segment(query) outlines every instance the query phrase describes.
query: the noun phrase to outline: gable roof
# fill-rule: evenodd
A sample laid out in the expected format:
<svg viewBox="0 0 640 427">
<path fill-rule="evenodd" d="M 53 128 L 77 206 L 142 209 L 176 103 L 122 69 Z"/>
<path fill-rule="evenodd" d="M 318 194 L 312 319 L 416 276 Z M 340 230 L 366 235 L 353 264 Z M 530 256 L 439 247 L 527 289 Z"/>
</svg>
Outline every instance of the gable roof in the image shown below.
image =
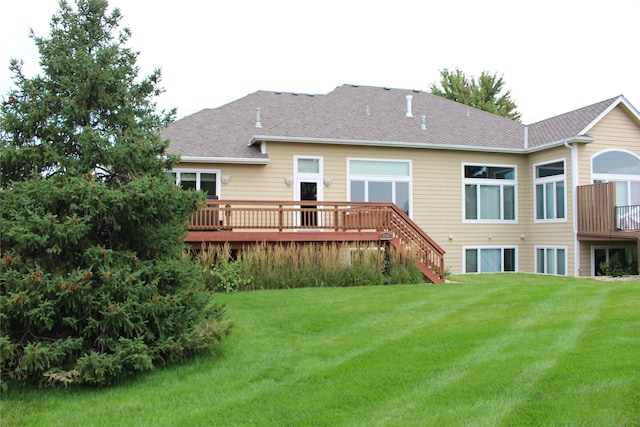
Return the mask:
<svg viewBox="0 0 640 427">
<path fill-rule="evenodd" d="M 434 95 L 423 91 L 352 85 L 342 85 L 326 95 L 313 95 L 279 92 L 258 91 L 216 109 L 206 109 L 175 122 L 161 132 L 163 137 L 170 139 L 169 153 L 180 154 L 183 161 L 208 161 L 254 163 L 268 163 L 268 155 L 260 152 L 259 141 L 284 141 L 331 144 L 398 146 L 483 151 L 525 152 L 576 140 L 589 141 L 588 131 L 612 109 L 621 104 L 640 122 L 640 114 L 622 95 L 526 126 L 518 122 Z M 261 127 L 256 127 L 258 108 Z"/>
<path fill-rule="evenodd" d="M 624 97 L 618 96 L 566 113 L 532 124 L 528 126 L 528 147 L 531 148 L 559 141 L 566 141 L 579 137 L 588 136 L 587 133 L 603 115 L 617 105 Z"/>
</svg>

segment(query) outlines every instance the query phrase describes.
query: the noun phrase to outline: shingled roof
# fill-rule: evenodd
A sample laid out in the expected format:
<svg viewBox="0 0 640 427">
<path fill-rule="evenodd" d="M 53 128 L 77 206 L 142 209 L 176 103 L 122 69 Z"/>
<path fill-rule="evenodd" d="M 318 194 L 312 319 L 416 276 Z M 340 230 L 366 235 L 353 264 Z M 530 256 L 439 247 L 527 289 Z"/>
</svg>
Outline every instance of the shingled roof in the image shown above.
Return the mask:
<svg viewBox="0 0 640 427">
<path fill-rule="evenodd" d="M 162 132 L 163 137 L 170 139 L 169 152 L 179 154 L 185 160 L 203 160 L 268 162 L 268 156 L 260 152 L 258 141 L 290 141 L 341 144 L 379 145 L 472 150 L 519 152 L 580 137 L 608 110 L 623 102 L 637 115 L 637 111 L 621 96 L 613 98 L 527 126 L 512 120 L 452 101 L 423 91 L 352 85 L 342 85 L 326 95 L 313 95 L 279 92 L 258 91 L 216 109 L 206 109 L 177 121 Z M 261 126 L 257 127 L 257 109 Z"/>
<path fill-rule="evenodd" d="M 438 147 L 465 147 L 503 149 L 518 149 L 523 147 L 524 137 L 524 127 L 520 123 L 421 91 L 364 86 L 343 85 L 290 117 L 256 135 L 256 139 L 285 139 L 306 141 L 311 140 L 371 144 L 381 144 L 418 145 Z M 411 96 L 410 105 L 411 117 L 407 117 L 407 96 Z M 422 128 L 423 115 L 426 128 Z"/>
<path fill-rule="evenodd" d="M 555 142 L 569 140 L 577 137 L 588 136 L 586 133 L 604 112 L 609 110 L 623 99 L 621 95 L 566 113 L 532 124 L 528 126 L 528 144 L 529 148 L 544 145 Z"/>
<path fill-rule="evenodd" d="M 257 117 L 257 109 L 260 108 L 260 119 L 261 123 L 272 125 L 292 115 L 315 101 L 315 97 L 311 95 L 300 95 L 289 93 L 258 91 L 230 103 L 214 109 L 206 109 L 176 121 L 162 131 L 162 137 L 171 140 L 168 152 L 174 154 L 180 154 L 183 159 L 193 158 L 198 159 L 267 159 L 266 155 L 260 153 L 259 147 L 247 146 L 254 134 L 262 131 L 256 127 Z"/>
</svg>

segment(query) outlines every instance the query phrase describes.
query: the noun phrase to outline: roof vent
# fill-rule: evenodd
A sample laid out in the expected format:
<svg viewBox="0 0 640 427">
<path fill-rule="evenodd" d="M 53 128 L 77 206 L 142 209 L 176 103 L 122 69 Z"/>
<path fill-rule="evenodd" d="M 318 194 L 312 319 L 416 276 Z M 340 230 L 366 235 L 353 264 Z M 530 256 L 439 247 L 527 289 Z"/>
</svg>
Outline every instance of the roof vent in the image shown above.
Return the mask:
<svg viewBox="0 0 640 427">
<path fill-rule="evenodd" d="M 259 106 L 257 109 L 256 107 L 256 120 L 255 127 L 258 128 L 262 128 L 261 119 L 261 110 Z"/>
<path fill-rule="evenodd" d="M 427 116 L 423 115 L 421 117 L 421 124 L 420 126 L 421 130 L 425 130 L 427 129 L 426 122 L 426 117 Z"/>
<path fill-rule="evenodd" d="M 412 112 L 412 106 L 411 104 L 412 100 L 412 96 L 411 95 L 407 95 L 406 98 L 406 111 L 405 116 L 408 117 L 413 117 Z"/>
</svg>

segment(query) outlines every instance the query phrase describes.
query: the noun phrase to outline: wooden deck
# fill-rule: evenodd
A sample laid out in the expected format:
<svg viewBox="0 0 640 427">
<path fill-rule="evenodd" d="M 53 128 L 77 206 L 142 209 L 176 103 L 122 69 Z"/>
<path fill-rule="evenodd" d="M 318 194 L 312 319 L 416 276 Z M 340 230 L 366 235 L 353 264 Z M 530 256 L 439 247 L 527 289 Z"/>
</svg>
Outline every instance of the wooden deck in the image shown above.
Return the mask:
<svg viewBox="0 0 640 427">
<path fill-rule="evenodd" d="M 426 278 L 433 283 L 444 283 L 444 250 L 402 211 L 392 203 L 315 202 L 260 201 L 208 200 L 206 206 L 195 214 L 191 221 L 188 234 L 185 240 L 195 248 L 211 243 L 228 243 L 237 248 L 260 242 L 272 243 L 375 242 L 381 245 L 390 244 L 402 251 L 417 254 L 418 266 Z"/>
</svg>

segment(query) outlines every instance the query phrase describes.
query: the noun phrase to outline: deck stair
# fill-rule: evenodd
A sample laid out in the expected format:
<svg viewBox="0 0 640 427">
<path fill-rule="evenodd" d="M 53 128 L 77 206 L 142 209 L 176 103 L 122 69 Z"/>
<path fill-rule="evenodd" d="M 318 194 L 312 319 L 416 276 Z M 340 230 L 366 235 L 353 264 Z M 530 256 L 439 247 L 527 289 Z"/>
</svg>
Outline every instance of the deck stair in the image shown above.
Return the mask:
<svg viewBox="0 0 640 427">
<path fill-rule="evenodd" d="M 228 243 L 238 248 L 257 242 L 277 243 L 292 242 L 379 242 L 379 244 L 390 244 L 404 253 L 413 257 L 426 279 L 433 283 L 444 283 L 444 250 L 398 207 L 392 203 L 354 202 L 308 202 L 270 201 L 208 200 L 205 206 L 194 215 L 189 226 L 189 232 L 185 240 L 194 247 L 209 243 Z"/>
</svg>

